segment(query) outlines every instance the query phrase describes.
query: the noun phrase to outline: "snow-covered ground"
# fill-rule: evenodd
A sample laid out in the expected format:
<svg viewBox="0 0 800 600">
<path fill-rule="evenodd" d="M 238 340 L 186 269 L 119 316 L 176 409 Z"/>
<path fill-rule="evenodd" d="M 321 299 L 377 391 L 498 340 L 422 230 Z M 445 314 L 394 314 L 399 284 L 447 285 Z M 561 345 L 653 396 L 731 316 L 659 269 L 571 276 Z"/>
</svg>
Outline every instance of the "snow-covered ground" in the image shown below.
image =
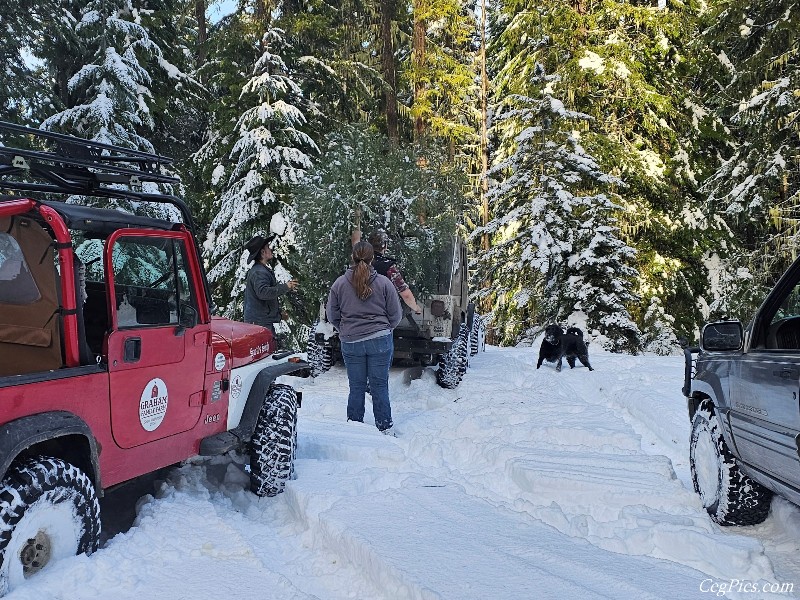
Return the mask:
<svg viewBox="0 0 800 600">
<path fill-rule="evenodd" d="M 95 555 L 64 559 L 7 596 L 11 599 L 261 599 L 419 599 L 484 600 L 616 598 L 791 598 L 800 594 L 800 510 L 782 499 L 774 499 L 769 520 L 754 528 L 722 528 L 710 522 L 692 489 L 688 463 L 689 424 L 681 392 L 683 357 L 635 357 L 607 354 L 592 346 L 590 352 L 595 372 L 581 367 L 557 373 L 550 363 L 536 371 L 537 348 L 495 348 L 475 357 L 461 385 L 455 391 L 438 388 L 432 370 L 392 369 L 390 391 L 398 439 L 383 436 L 371 425 L 345 422 L 347 379 L 341 366 L 314 380 L 286 379 L 304 392 L 299 424 L 297 477 L 279 497 L 258 499 L 248 492 L 244 466 L 232 458 L 198 461 L 170 471 L 155 493 L 139 499 L 134 527 L 113 537 Z"/>
</svg>

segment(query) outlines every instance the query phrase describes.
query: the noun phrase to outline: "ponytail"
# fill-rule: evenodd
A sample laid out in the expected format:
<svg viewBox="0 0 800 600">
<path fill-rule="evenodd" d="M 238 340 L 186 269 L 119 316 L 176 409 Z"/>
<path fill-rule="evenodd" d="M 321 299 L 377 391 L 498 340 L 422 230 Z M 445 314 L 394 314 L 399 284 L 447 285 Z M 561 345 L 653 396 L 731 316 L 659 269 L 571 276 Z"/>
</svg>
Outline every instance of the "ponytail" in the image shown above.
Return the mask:
<svg viewBox="0 0 800 600">
<path fill-rule="evenodd" d="M 353 273 L 352 284 L 355 289 L 357 296 L 362 300 L 366 300 L 371 294 L 373 290 L 369 287 L 370 267 L 374 257 L 374 251 L 372 245 L 363 241 L 353 245 L 352 258 L 354 264 L 353 269 Z"/>
</svg>

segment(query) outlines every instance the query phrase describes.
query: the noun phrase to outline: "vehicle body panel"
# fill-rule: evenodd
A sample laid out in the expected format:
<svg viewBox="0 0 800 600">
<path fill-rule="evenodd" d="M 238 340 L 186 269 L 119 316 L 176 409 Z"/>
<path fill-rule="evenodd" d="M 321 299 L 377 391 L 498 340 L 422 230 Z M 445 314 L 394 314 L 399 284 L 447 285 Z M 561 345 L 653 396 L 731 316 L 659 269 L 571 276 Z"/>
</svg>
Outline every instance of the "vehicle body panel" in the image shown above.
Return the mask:
<svg viewBox="0 0 800 600">
<path fill-rule="evenodd" d="M 231 345 L 231 361 L 230 368 L 233 369 L 258 361 L 275 352 L 276 348 L 276 342 L 270 331 L 262 326 L 234 321 L 221 317 L 212 317 L 211 322 L 211 331 L 229 341 Z"/>
<path fill-rule="evenodd" d="M 86 451 L 77 464 L 94 467 L 98 491 L 200 454 L 201 442 L 226 431 L 241 417 L 250 388 L 244 380 L 231 390 L 231 376 L 252 382 L 261 374 L 259 381 L 264 389 L 291 368 L 266 361 L 277 347 L 269 329 L 211 316 L 213 307 L 190 212 L 180 198 L 125 189 L 117 184 L 134 175 L 142 181 L 169 182 L 170 178 L 157 172 L 163 158 L 143 153 L 137 159 L 153 161 L 146 172 L 113 163 L 104 146 L 102 163 L 90 163 L 89 155 L 77 160 L 64 154 L 14 149 L 0 144 L 5 189 L 67 197 L 84 190 L 87 196 L 171 205 L 181 213 L 183 223 L 110 209 L 7 196 L 0 200 L 0 219 L 25 218 L 51 235 L 54 263 L 48 263 L 49 277 L 60 305 L 53 313 L 63 340 L 62 357 L 55 369 L 0 375 L 0 423 L 7 441 L 4 453 L 39 452 L 42 443 L 50 450 L 58 448 L 57 437 L 73 436 L 63 442 L 80 441 L 78 436 L 87 437 Z M 162 271 L 164 277 L 148 282 L 146 275 L 157 272 L 145 257 L 128 271 L 143 278 L 144 286 L 119 276 L 126 269 L 114 262 L 120 247 L 126 244 L 148 246 L 166 255 L 174 266 Z M 98 249 L 91 282 L 86 277 L 90 267 L 76 251 L 80 243 Z M 23 132 L 55 139 L 60 144 L 71 140 L 97 148 L 96 143 L 23 128 Z M 166 320 L 139 317 L 149 301 L 167 314 Z M 236 450 L 245 448 L 249 438 L 239 432 Z M 26 177 L 47 174 L 45 183 L 30 183 Z M 38 426 L 54 422 L 52 439 Z M 247 413 L 257 413 L 262 405 L 252 401 Z M 236 401 L 234 415 L 228 414 L 232 391 Z M 96 317 L 87 329 L 86 309 Z M 19 456 L 5 456 L 6 466 Z M 307 363 L 297 363 L 295 371 L 308 367 Z M 133 307 L 133 321 L 124 314 Z M 3 352 L 13 351 L 14 339 Z"/>
<path fill-rule="evenodd" d="M 750 324 L 744 331 L 742 350 L 714 352 L 701 351 L 696 361 L 694 377 L 685 383 L 689 398 L 709 397 L 720 415 L 725 439 L 743 471 L 756 481 L 795 502 L 800 501 L 800 452 L 797 445 L 800 434 L 800 261 L 796 261 L 781 278 L 759 308 Z"/>
</svg>

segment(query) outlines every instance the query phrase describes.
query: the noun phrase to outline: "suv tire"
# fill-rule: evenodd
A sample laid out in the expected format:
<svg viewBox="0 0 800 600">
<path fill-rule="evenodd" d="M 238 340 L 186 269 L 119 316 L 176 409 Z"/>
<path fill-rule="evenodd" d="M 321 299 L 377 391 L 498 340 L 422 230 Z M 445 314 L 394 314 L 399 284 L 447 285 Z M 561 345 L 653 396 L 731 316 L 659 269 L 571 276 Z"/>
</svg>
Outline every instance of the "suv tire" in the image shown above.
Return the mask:
<svg viewBox="0 0 800 600">
<path fill-rule="evenodd" d="M 267 392 L 264 403 L 259 414 L 255 430 L 250 445 L 250 467 L 251 491 L 258 496 L 274 496 L 282 492 L 286 482 L 294 475 L 294 461 L 296 453 L 297 405 L 297 394 L 291 386 L 282 384 L 272 384 Z"/>
<path fill-rule="evenodd" d="M 10 470 L 0 486 L 0 593 L 7 593 L 44 568 L 52 561 L 83 553 L 90 554 L 98 548 L 101 525 L 100 508 L 95 489 L 89 477 L 74 465 L 56 458 L 38 457 L 23 461 Z"/>
<path fill-rule="evenodd" d="M 311 376 L 315 378 L 327 372 L 334 364 L 333 348 L 327 345 L 318 343 L 315 338 L 316 328 L 319 321 L 316 321 L 311 327 L 309 333 L 306 351 L 308 361 L 311 366 Z"/>
<path fill-rule="evenodd" d="M 693 418 L 690 445 L 690 465 L 694 489 L 699 495 L 702 503 L 712 520 L 721 525 L 754 525 L 762 522 L 767 518 L 770 508 L 772 492 L 750 478 L 741 471 L 734 457 L 729 450 L 723 436 L 718 417 L 711 401 L 705 399 L 698 408 Z"/>
<path fill-rule="evenodd" d="M 459 335 L 449 351 L 441 357 L 438 370 L 436 371 L 437 383 L 442 387 L 448 389 L 454 389 L 459 385 L 466 371 L 468 365 L 469 351 L 469 334 L 466 323 L 462 323 L 460 327 Z"/>
<path fill-rule="evenodd" d="M 470 340 L 470 352 L 471 356 L 475 356 L 480 352 L 485 352 L 485 345 L 486 325 L 484 319 L 479 315 L 475 314 L 473 320 L 473 325 Z"/>
</svg>

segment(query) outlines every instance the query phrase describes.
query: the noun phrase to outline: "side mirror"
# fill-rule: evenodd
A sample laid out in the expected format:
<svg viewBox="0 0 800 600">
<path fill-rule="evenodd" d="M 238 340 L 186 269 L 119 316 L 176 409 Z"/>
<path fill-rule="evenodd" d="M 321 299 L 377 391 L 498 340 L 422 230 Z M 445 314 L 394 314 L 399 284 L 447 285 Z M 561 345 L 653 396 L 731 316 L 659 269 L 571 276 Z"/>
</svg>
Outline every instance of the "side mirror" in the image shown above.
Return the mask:
<svg viewBox="0 0 800 600">
<path fill-rule="evenodd" d="M 193 306 L 186 304 L 181 304 L 180 309 L 180 316 L 179 327 L 186 329 L 196 326 L 198 321 L 198 312 Z"/>
<path fill-rule="evenodd" d="M 742 349 L 744 336 L 743 327 L 740 321 L 722 321 L 720 322 L 710 323 L 704 326 L 701 336 L 701 349 L 704 351 L 734 351 Z"/>
</svg>

